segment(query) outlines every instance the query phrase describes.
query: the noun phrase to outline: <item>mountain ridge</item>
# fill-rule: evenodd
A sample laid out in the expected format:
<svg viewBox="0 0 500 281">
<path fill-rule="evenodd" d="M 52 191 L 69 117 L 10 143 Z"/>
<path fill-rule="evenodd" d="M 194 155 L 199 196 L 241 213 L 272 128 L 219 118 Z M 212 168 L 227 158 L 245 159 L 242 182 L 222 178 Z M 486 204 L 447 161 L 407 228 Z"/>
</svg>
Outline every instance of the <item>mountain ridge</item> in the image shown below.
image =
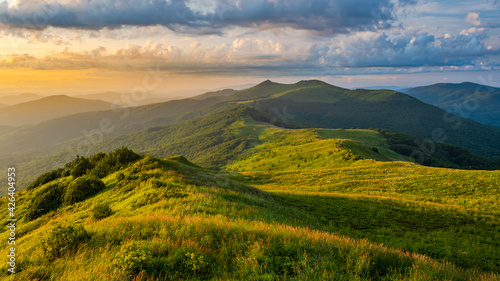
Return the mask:
<svg viewBox="0 0 500 281">
<path fill-rule="evenodd" d="M 4 109 L 0 113 L 0 125 L 14 126 L 31 125 L 39 123 L 48 120 L 68 115 L 73 115 L 82 112 L 88 112 L 104 110 L 108 110 L 113 107 L 112 104 L 98 100 L 88 100 L 75 98 L 64 95 L 54 95 L 35 100 L 10 106 Z"/>
<path fill-rule="evenodd" d="M 480 123 L 500 128 L 500 88 L 492 87 L 469 82 L 462 83 L 442 83 L 408 89 L 405 93 L 421 100 L 425 102 L 436 106 L 463 118 L 470 119 Z"/>
</svg>

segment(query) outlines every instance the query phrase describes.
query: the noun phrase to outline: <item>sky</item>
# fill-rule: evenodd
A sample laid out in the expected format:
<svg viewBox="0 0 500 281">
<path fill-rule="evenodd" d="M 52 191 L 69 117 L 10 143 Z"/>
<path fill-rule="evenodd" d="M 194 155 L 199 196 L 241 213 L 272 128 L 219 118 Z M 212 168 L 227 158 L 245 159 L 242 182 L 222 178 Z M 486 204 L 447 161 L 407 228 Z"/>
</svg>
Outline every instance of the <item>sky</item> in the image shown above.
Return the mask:
<svg viewBox="0 0 500 281">
<path fill-rule="evenodd" d="M 445 0 L 439 1 L 419 0 L 122 0 L 0 0 L 0 95 L 28 92 L 42 94 L 79 94 L 112 91 L 125 92 L 144 91 L 167 94 L 182 90 L 199 89 L 214 89 L 260 82 L 267 79 L 283 83 L 291 83 L 308 79 L 318 79 L 346 88 L 377 86 L 391 86 L 408 87 L 438 83 L 457 83 L 467 81 L 500 87 L 500 0 Z"/>
</svg>

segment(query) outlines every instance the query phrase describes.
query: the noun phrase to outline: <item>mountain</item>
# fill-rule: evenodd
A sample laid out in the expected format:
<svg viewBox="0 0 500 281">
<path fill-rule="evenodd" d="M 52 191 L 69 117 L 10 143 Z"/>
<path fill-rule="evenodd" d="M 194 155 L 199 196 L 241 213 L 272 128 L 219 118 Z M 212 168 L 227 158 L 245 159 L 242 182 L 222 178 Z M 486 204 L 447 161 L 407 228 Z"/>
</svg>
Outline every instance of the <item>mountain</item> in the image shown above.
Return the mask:
<svg viewBox="0 0 500 281">
<path fill-rule="evenodd" d="M 107 131 L 105 136 L 108 137 L 135 132 L 154 126 L 165 126 L 179 121 L 195 118 L 221 110 L 243 104 L 274 115 L 274 121 L 280 120 L 286 123 L 292 121 L 305 127 L 340 128 L 380 128 L 399 132 L 419 138 L 461 146 L 483 156 L 500 156 L 500 130 L 451 115 L 436 107 L 424 103 L 404 94 L 388 90 L 351 90 L 338 87 L 319 81 L 302 81 L 295 84 L 280 84 L 269 81 L 265 81 L 257 86 L 225 96 L 215 96 L 203 100 L 189 99 L 173 101 L 123 110 L 110 110 L 96 113 L 92 112 L 56 119 L 0 137 L 0 152 L 20 151 L 71 140 L 83 136 L 82 130 L 89 132 L 98 129 L 101 120 L 111 120 L 113 124 L 113 132 Z"/>
<path fill-rule="evenodd" d="M 140 156 L 126 148 L 74 159 L 61 168 L 40 176 L 28 190 L 16 193 L 16 241 L 29 255 L 16 255 L 17 274 L 9 276 L 7 263 L 3 265 L 0 274 L 2 280 L 82 280 L 162 280 L 373 280 L 495 280 L 500 267 L 498 231 L 498 171 L 470 171 L 430 168 L 404 162 L 386 162 L 358 158 L 346 148 L 354 144 L 353 138 L 367 145 L 381 145 L 378 132 L 343 130 L 319 130 L 316 136 L 309 130 L 285 130 L 266 126 L 265 141 L 243 158 L 232 162 L 232 171 L 217 172 L 199 167 L 182 155 L 161 159 L 146 155 Z M 6 226 L 0 230 L 0 239 L 8 240 L 12 232 Z M 240 114 L 257 114 L 251 109 L 237 109 Z M 236 130 L 231 133 L 248 134 L 255 130 Z M 8 198 L 0 198 L 1 204 L 8 205 Z M 1 218 L 6 220 L 10 214 L 3 212 Z"/>
<path fill-rule="evenodd" d="M 358 88 L 360 87 L 353 88 L 353 90 L 358 89 L 376 90 L 384 90 L 382 89 L 390 90 L 394 91 L 403 92 L 407 89 L 408 89 L 408 87 L 394 86 L 367 86 L 369 87 L 364 87 Z"/>
<path fill-rule="evenodd" d="M 302 81 L 295 84 L 280 84 L 266 81 L 254 87 L 241 91 L 226 98 L 227 101 L 240 103 L 274 115 L 283 122 L 296 121 L 311 127 L 332 128 L 380 128 L 399 132 L 435 142 L 441 142 L 461 146 L 483 156 L 500 156 L 500 129 L 480 124 L 468 119 L 462 119 L 434 106 L 427 104 L 405 94 L 388 90 L 350 90 L 341 88 L 319 81 Z M 427 151 L 428 155 L 433 151 Z"/>
<path fill-rule="evenodd" d="M 414 88 L 406 90 L 405 93 L 418 99 L 426 103 L 434 105 L 463 118 L 471 119 L 480 123 L 492 126 L 500 127 L 500 88 L 496 88 L 478 84 L 466 82 L 458 84 L 444 83 Z"/>
<path fill-rule="evenodd" d="M 33 126 L 20 128 L 8 134 L 0 136 L 0 154 L 6 154 L 39 149 L 39 155 L 61 151 L 61 143 L 82 137 L 82 142 L 88 141 L 93 142 L 106 138 L 140 131 L 150 127 L 159 126 L 164 126 L 184 120 L 201 116 L 206 113 L 202 110 L 208 110 L 209 113 L 224 109 L 224 105 L 213 106 L 219 102 L 216 97 L 203 100 L 185 99 L 131 108 L 119 108 L 112 110 L 81 113 L 57 118 L 45 121 Z"/>
<path fill-rule="evenodd" d="M 239 92 L 238 91 L 231 89 L 222 89 L 224 90 L 220 90 L 211 92 L 204 93 L 204 94 L 192 97 L 194 99 L 202 100 L 205 99 L 213 97 L 224 97 L 229 96 L 237 92 Z"/>
<path fill-rule="evenodd" d="M 21 103 L 23 103 L 40 99 L 46 97 L 39 95 L 30 93 L 26 93 L 24 94 L 14 95 L 4 96 L 0 98 L 2 103 L 8 105 L 13 105 Z"/>
<path fill-rule="evenodd" d="M 96 100 L 87 100 L 74 98 L 63 95 L 58 96 L 51 96 L 36 100 L 11 106 L 5 109 L 0 112 L 0 125 L 19 126 L 31 124 L 36 124 L 51 119 L 67 115 L 71 115 L 82 112 L 108 110 L 114 107 L 109 103 Z"/>
<path fill-rule="evenodd" d="M 93 94 L 79 95 L 73 96 L 76 98 L 95 100 L 100 100 L 119 105 L 126 107 L 132 107 L 145 105 L 164 102 L 171 100 L 178 99 L 183 99 L 180 97 L 164 97 L 156 95 L 146 95 L 144 99 L 132 99 L 131 94 L 125 93 L 120 93 L 108 91 L 108 92 Z"/>
</svg>

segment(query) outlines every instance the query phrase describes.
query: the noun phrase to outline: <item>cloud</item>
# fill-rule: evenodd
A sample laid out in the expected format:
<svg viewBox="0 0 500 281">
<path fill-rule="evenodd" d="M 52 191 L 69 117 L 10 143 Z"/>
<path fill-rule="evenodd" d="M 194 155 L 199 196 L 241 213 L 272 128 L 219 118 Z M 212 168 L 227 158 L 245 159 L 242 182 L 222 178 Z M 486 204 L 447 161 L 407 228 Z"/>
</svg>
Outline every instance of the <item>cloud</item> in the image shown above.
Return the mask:
<svg viewBox="0 0 500 281">
<path fill-rule="evenodd" d="M 395 68 L 440 67 L 458 67 L 469 66 L 481 68 L 485 66 L 483 61 L 492 66 L 498 65 L 498 61 L 494 61 L 493 57 L 499 55 L 500 51 L 486 47 L 484 43 L 485 35 L 473 33 L 454 36 L 447 34 L 443 37 L 438 38 L 425 32 L 391 37 L 384 33 L 365 32 L 346 38 L 340 45 L 334 42 L 315 44 L 309 51 L 309 60 L 319 65 L 350 68 L 358 67 L 363 68 L 382 68 L 386 67 Z"/>
<path fill-rule="evenodd" d="M 241 40 L 235 39 L 232 44 L 223 43 L 219 45 L 213 45 L 203 48 L 198 41 L 193 41 L 188 48 L 184 49 L 171 45 L 149 41 L 142 45 L 130 44 L 123 48 L 111 51 L 101 45 L 93 50 L 74 52 L 67 48 L 59 52 L 53 52 L 39 57 L 27 54 L 13 54 L 0 56 L 0 64 L 2 68 L 27 68 L 40 70 L 53 69 L 88 69 L 93 68 L 123 70 L 142 70 L 152 65 L 159 64 L 163 70 L 187 72 L 197 69 L 207 69 L 223 71 L 229 71 L 234 68 L 239 69 L 246 65 L 251 68 L 256 65 L 264 66 L 292 58 L 283 53 L 287 46 L 279 42 L 271 40 L 256 39 L 252 40 L 248 39 Z M 290 50 L 289 54 L 294 54 L 295 50 Z"/>
<path fill-rule="evenodd" d="M 473 12 L 471 12 L 466 16 L 465 21 L 472 24 L 477 26 L 481 25 L 481 23 L 479 17 L 479 13 Z"/>
<path fill-rule="evenodd" d="M 118 29 L 124 26 L 151 26 L 160 25 L 181 33 L 208 34 L 221 34 L 226 27 L 237 26 L 258 29 L 288 28 L 312 31 L 322 35 L 327 35 L 357 31 L 389 28 L 396 19 L 396 7 L 414 5 L 416 1 L 404 0 L 319 0 L 315 1 L 305 0 L 266 0 L 244 1 L 216 0 L 206 1 L 184 0 L 77 0 L 73 1 L 55 0 L 45 2 L 29 0 L 18 0 L 16 4 L 0 3 L 0 22 L 4 27 L 34 30 L 41 30 L 51 27 L 86 30 Z"/>
</svg>

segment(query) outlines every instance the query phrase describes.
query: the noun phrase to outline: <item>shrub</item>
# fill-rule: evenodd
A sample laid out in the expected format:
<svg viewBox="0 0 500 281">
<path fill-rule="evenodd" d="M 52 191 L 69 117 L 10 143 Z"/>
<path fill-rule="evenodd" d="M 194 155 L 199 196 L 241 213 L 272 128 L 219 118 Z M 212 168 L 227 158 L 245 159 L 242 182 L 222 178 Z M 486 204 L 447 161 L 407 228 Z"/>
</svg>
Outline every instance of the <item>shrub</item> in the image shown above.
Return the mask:
<svg viewBox="0 0 500 281">
<path fill-rule="evenodd" d="M 372 147 L 372 151 L 376 152 L 374 153 L 379 153 L 379 151 L 377 147 Z"/>
<path fill-rule="evenodd" d="M 37 187 L 52 181 L 61 177 L 61 171 L 59 170 L 54 170 L 52 171 L 41 175 L 27 187 L 28 191 L 30 189 L 33 189 Z"/>
<path fill-rule="evenodd" d="M 77 157 L 72 163 L 72 167 L 70 173 L 74 178 L 77 178 L 82 176 L 86 174 L 88 171 L 93 169 L 94 167 L 87 158 L 83 157 Z"/>
<path fill-rule="evenodd" d="M 101 180 L 96 177 L 92 176 L 83 176 L 76 179 L 69 185 L 64 197 L 64 201 L 68 204 L 71 204 L 82 201 L 94 195 L 105 188 L 104 184 Z"/>
<path fill-rule="evenodd" d="M 106 156 L 106 154 L 102 152 L 100 152 L 98 153 L 88 157 L 89 162 L 93 165 L 96 166 L 99 162 L 100 161 Z"/>
<path fill-rule="evenodd" d="M 113 214 L 113 212 L 109 205 L 109 204 L 100 203 L 100 204 L 95 205 L 92 211 L 92 214 L 93 218 L 98 220 L 103 219 Z"/>
<path fill-rule="evenodd" d="M 117 163 L 122 165 L 130 163 L 136 161 L 140 159 L 140 155 L 137 154 L 133 151 L 125 147 L 122 147 L 110 153 L 110 155 L 111 155 L 116 159 Z"/>
<path fill-rule="evenodd" d="M 92 174 L 100 178 L 102 178 L 118 170 L 127 164 L 135 161 L 140 159 L 140 155 L 139 155 L 125 147 L 122 147 L 100 158 L 100 159 L 93 170 Z"/>
<path fill-rule="evenodd" d="M 188 252 L 186 255 L 185 265 L 187 269 L 193 272 L 198 272 L 202 270 L 205 266 L 204 257 L 202 256 L 198 256 L 194 253 L 192 253 Z"/>
<path fill-rule="evenodd" d="M 151 261 L 150 253 L 143 245 L 137 242 L 131 242 L 122 246 L 119 253 L 115 257 L 113 263 L 115 270 L 122 274 L 129 276 L 133 276 L 146 269 L 148 265 Z"/>
<path fill-rule="evenodd" d="M 59 184 L 52 184 L 41 190 L 34 195 L 34 199 L 30 203 L 26 215 L 28 220 L 32 220 L 37 218 L 49 212 L 57 209 L 62 203 L 62 199 L 64 195 L 64 187 Z"/>
<path fill-rule="evenodd" d="M 42 240 L 42 245 L 45 257 L 51 261 L 62 256 L 67 253 L 71 253 L 76 251 L 79 245 L 87 241 L 91 237 L 82 225 L 74 226 L 66 226 L 56 225 L 50 232 L 46 238 Z"/>
</svg>

